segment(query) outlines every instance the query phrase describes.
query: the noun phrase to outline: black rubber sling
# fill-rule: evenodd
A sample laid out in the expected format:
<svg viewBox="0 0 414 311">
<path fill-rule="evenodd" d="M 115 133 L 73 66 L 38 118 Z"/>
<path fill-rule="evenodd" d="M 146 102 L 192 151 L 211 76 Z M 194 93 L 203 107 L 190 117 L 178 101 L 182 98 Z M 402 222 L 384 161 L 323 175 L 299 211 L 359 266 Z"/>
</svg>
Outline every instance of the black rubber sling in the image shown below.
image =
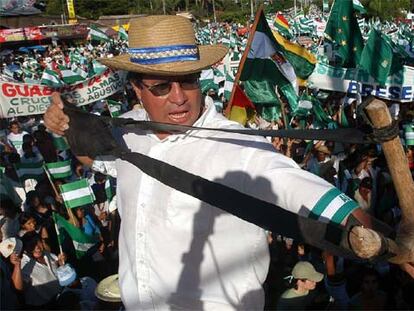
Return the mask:
<svg viewBox="0 0 414 311">
<path fill-rule="evenodd" d="M 210 181 L 166 163 L 139 153 L 129 151 L 126 146 L 120 145 L 114 138 L 111 132 L 114 127 L 132 127 L 146 130 L 183 132 L 181 131 L 195 128 L 184 126 L 174 126 L 151 122 L 137 121 L 126 119 L 114 119 L 107 117 L 100 117 L 87 113 L 80 109 L 69 105 L 65 105 L 64 111 L 70 118 L 69 128 L 65 133 L 73 153 L 79 156 L 87 156 L 94 158 L 99 155 L 111 155 L 129 162 L 137 167 L 144 173 L 166 185 L 234 215 L 244 220 L 276 233 L 302 241 L 322 249 L 327 249 L 338 255 L 346 257 L 355 257 L 349 248 L 347 239 L 349 227 L 345 228 L 331 223 L 327 224 L 295 214 L 280 207 L 243 193 L 224 185 Z M 226 130 L 226 132 L 244 133 L 244 130 Z M 269 131 L 254 131 L 259 135 L 268 134 Z M 328 139 L 320 136 L 316 139 Z M 88 130 L 84 131 L 87 125 Z"/>
</svg>

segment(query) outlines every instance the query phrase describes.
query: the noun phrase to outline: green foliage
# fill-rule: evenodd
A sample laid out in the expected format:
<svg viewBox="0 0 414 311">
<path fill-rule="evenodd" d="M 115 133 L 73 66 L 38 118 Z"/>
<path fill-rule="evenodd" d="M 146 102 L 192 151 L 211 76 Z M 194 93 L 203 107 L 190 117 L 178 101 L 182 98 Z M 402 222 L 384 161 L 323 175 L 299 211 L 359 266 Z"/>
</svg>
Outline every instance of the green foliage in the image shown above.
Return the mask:
<svg viewBox="0 0 414 311">
<path fill-rule="evenodd" d="M 76 14 L 87 18 L 96 19 L 103 15 L 144 14 L 163 14 L 163 3 L 165 3 L 166 14 L 173 14 L 177 12 L 188 11 L 192 13 L 198 18 L 207 18 L 212 19 L 213 15 L 213 0 L 74 0 L 75 10 Z M 401 16 L 402 10 L 410 10 L 411 0 L 360 0 L 367 10 L 368 17 L 378 17 L 383 20 L 389 20 L 397 16 Z M 214 0 L 215 7 L 218 20 L 240 22 L 245 23 L 250 14 L 250 0 Z M 282 11 L 293 7 L 295 0 L 254 0 L 256 10 L 259 4 L 266 2 L 265 13 L 274 13 L 278 11 Z M 46 0 L 46 13 L 52 15 L 61 15 L 63 11 L 67 12 L 66 4 L 66 0 Z M 312 3 L 322 9 L 322 0 L 312 0 Z M 297 0 L 298 7 L 300 7 L 300 0 Z M 329 0 L 331 6 L 334 0 Z"/>
<path fill-rule="evenodd" d="M 404 15 L 402 11 L 404 10 L 409 11 L 411 4 L 411 0 L 394 0 L 390 1 L 378 0 L 361 0 L 361 2 L 367 10 L 367 17 L 378 17 L 382 20 L 392 20 L 397 17 L 400 17 Z"/>
</svg>

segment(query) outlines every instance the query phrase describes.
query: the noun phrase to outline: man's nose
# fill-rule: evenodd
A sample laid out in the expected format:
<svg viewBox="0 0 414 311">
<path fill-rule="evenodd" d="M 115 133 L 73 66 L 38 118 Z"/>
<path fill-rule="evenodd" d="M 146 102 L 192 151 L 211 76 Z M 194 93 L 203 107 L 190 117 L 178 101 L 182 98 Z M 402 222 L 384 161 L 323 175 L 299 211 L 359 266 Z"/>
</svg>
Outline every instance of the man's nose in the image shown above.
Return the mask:
<svg viewBox="0 0 414 311">
<path fill-rule="evenodd" d="M 186 94 L 182 88 L 179 82 L 172 82 L 171 90 L 168 97 L 169 101 L 178 105 L 182 105 L 188 98 Z"/>
</svg>

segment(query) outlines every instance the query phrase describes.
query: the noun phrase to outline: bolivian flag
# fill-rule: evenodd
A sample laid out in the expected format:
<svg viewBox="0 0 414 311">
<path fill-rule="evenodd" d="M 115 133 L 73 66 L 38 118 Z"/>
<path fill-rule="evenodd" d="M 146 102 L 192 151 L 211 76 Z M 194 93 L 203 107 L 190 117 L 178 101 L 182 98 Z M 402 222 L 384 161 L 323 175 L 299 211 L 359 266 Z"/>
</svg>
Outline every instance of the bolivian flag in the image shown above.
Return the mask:
<svg viewBox="0 0 414 311">
<path fill-rule="evenodd" d="M 289 24 L 289 23 L 283 15 L 279 13 L 277 13 L 273 24 L 277 31 L 287 38 L 290 39 L 293 37 L 290 31 Z"/>
<path fill-rule="evenodd" d="M 235 85 L 234 90 L 234 94 L 231 108 L 229 118 L 230 120 L 235 121 L 245 126 L 247 122 L 250 118 L 250 114 L 254 114 L 255 108 L 253 104 L 240 87 L 239 85 Z"/>
</svg>

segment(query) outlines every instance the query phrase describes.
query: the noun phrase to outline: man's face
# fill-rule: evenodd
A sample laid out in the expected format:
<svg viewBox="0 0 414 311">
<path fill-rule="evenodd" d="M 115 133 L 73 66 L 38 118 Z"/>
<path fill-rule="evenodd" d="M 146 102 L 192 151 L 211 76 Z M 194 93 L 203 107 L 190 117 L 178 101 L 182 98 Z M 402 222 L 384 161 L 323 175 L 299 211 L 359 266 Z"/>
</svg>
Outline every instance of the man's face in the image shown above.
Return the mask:
<svg viewBox="0 0 414 311">
<path fill-rule="evenodd" d="M 10 128 L 10 131 L 15 134 L 18 134 L 20 129 L 19 127 L 20 126 L 16 124 L 12 124 Z"/>
<path fill-rule="evenodd" d="M 202 97 L 198 82 L 198 74 L 191 74 L 193 75 L 165 77 L 161 76 L 143 75 L 141 81 L 132 84 L 137 96 L 141 101 L 151 120 L 157 122 L 185 125 L 193 125 L 200 115 L 202 106 Z"/>
</svg>

